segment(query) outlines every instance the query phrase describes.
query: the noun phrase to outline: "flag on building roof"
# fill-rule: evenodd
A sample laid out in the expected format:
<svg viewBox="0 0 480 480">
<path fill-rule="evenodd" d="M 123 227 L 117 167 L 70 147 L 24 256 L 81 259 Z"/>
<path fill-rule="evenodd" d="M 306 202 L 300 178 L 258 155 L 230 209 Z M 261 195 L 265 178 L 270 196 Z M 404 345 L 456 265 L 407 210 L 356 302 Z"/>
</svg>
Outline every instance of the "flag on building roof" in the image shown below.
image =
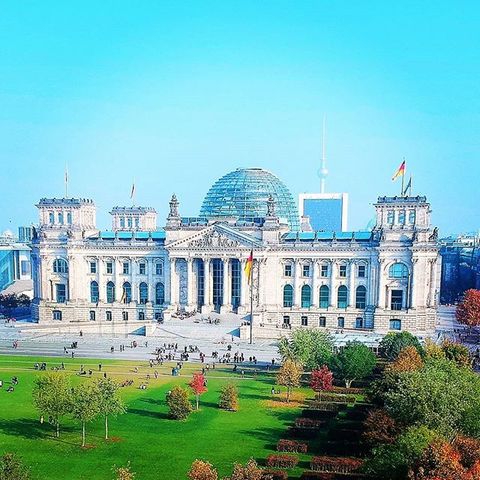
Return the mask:
<svg viewBox="0 0 480 480">
<path fill-rule="evenodd" d="M 135 184 L 133 181 L 132 186 L 130 197 L 131 199 L 134 198 L 135 192 Z"/>
<path fill-rule="evenodd" d="M 405 174 L 406 166 L 406 162 L 404 159 L 403 161 L 398 169 L 395 173 L 392 178 L 392 181 L 394 181 L 400 176 L 404 176 Z"/>
</svg>

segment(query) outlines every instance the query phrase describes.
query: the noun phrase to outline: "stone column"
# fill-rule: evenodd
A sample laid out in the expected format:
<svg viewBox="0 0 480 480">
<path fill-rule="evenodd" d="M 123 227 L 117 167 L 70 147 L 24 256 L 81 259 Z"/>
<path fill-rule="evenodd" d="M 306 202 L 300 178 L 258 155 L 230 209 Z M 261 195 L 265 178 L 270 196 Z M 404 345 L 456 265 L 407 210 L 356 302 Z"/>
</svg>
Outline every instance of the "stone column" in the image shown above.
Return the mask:
<svg viewBox="0 0 480 480">
<path fill-rule="evenodd" d="M 348 303 L 350 308 L 355 308 L 355 293 L 356 295 L 355 288 L 355 273 L 356 262 L 352 260 L 351 259 L 349 266 L 348 290 L 349 294 L 349 299 Z"/>
<path fill-rule="evenodd" d="M 245 273 L 245 268 L 247 260 L 243 258 L 240 261 L 240 270 L 241 268 L 240 277 L 240 299 L 239 312 L 245 312 L 250 300 L 249 293 L 249 287 Z"/>
<path fill-rule="evenodd" d="M 212 309 L 212 303 L 211 280 L 210 258 L 207 257 L 203 259 L 204 265 L 204 304 L 203 308 L 206 312 L 210 312 Z"/>
<path fill-rule="evenodd" d="M 336 299 L 337 295 L 336 288 L 336 278 L 337 270 L 336 266 L 337 266 L 336 260 L 331 260 L 329 266 L 330 274 L 329 295 L 330 293 L 329 300 L 329 308 L 336 307 Z"/>
<path fill-rule="evenodd" d="M 121 303 L 122 298 L 123 294 L 123 282 L 121 279 L 122 266 L 122 262 L 117 258 L 114 258 L 114 280 L 113 280 L 115 284 L 115 296 L 116 302 Z"/>
<path fill-rule="evenodd" d="M 97 263 L 98 279 L 99 299 L 99 303 L 105 303 L 106 301 L 106 283 L 104 280 L 104 274 L 106 270 L 105 267 L 104 260 L 103 260 L 99 258 Z"/>
<path fill-rule="evenodd" d="M 138 287 L 137 282 L 137 271 L 138 265 L 134 258 L 129 257 L 130 271 L 130 279 L 129 279 L 131 286 L 131 302 L 137 302 L 139 299 Z"/>
<path fill-rule="evenodd" d="M 318 260 L 314 260 L 313 262 L 312 269 L 312 307 L 317 308 L 319 307 L 319 264 Z"/>
<path fill-rule="evenodd" d="M 176 270 L 176 258 L 170 258 L 170 305 L 173 310 L 177 310 L 179 300 L 178 296 L 179 292 L 178 283 L 178 278 Z"/>
<path fill-rule="evenodd" d="M 300 277 L 301 264 L 300 260 L 296 259 L 294 265 L 294 289 L 293 308 L 300 308 L 301 302 L 301 275 Z"/>
<path fill-rule="evenodd" d="M 378 307 L 382 309 L 386 309 L 386 285 L 384 267 L 385 259 L 379 259 L 378 268 Z"/>
<path fill-rule="evenodd" d="M 76 278 L 78 274 L 76 267 L 75 257 L 69 254 L 68 259 L 68 270 L 66 290 L 66 301 L 69 302 L 78 298 L 76 290 Z"/>
<path fill-rule="evenodd" d="M 153 272 L 154 266 L 153 259 L 147 257 L 146 262 L 147 274 L 148 296 L 148 301 L 152 303 L 153 304 L 155 304 L 155 287 L 153 279 Z"/>
<path fill-rule="evenodd" d="M 231 264 L 229 259 L 223 259 L 223 300 L 222 313 L 230 312 L 232 310 L 231 299 L 231 285 L 230 266 Z"/>
<path fill-rule="evenodd" d="M 192 310 L 195 306 L 195 291 L 196 293 L 194 274 L 193 268 L 194 260 L 193 258 L 187 258 L 187 309 Z"/>
</svg>

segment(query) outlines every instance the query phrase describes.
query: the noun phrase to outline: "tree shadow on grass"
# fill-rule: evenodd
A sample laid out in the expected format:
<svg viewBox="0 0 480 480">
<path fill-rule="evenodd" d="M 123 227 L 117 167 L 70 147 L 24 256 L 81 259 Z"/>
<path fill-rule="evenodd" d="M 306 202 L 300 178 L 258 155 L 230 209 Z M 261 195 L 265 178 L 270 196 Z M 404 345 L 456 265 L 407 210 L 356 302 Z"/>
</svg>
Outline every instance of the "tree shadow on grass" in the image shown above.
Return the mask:
<svg viewBox="0 0 480 480">
<path fill-rule="evenodd" d="M 27 439 L 48 439 L 72 445 L 75 443 L 66 441 L 62 438 L 62 434 L 67 433 L 72 433 L 75 429 L 70 426 L 64 426 L 60 425 L 60 438 L 55 438 L 55 427 L 48 424 L 40 424 L 38 420 L 23 418 L 25 419 L 11 420 L 0 420 L 0 432 L 8 435 L 26 438 Z"/>
<path fill-rule="evenodd" d="M 266 449 L 275 451 L 278 439 L 287 437 L 285 428 L 278 427 L 280 428 L 261 428 L 257 429 L 245 430 L 239 432 L 240 435 L 244 434 L 245 435 L 251 436 L 264 442 L 265 442 L 263 446 Z"/>
<path fill-rule="evenodd" d="M 154 411 L 138 409 L 136 408 L 128 408 L 128 413 L 149 417 L 157 419 L 169 419 L 170 417 L 166 413 Z"/>
</svg>

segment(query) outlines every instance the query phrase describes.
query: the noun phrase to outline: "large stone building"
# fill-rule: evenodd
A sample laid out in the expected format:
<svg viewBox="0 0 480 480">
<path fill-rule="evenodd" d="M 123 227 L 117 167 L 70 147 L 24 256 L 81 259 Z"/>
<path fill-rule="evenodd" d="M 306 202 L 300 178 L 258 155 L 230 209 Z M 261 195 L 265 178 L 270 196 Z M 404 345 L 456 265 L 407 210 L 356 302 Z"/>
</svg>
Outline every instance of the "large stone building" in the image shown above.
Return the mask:
<svg viewBox="0 0 480 480">
<path fill-rule="evenodd" d="M 354 329 L 385 333 L 391 330 L 407 330 L 420 334 L 430 334 L 435 328 L 441 265 L 437 242 L 437 231 L 430 224 L 430 206 L 425 197 L 379 197 L 376 205 L 376 225 L 371 232 L 299 232 L 299 217 L 292 195 L 277 177 L 261 169 L 239 169 L 221 178 L 210 190 L 205 198 L 199 217 L 180 217 L 178 199 L 173 195 L 164 229 L 156 230 L 155 210 L 147 208 L 113 208 L 112 231 L 99 231 L 96 227 L 94 202 L 86 199 L 42 199 L 38 204 L 40 220 L 33 242 L 32 260 L 34 277 L 34 317 L 40 322 L 133 322 L 167 319 L 178 311 L 190 311 L 248 314 L 253 299 L 255 336 L 276 337 L 286 328 L 310 328 Z M 252 289 L 244 273 L 244 266 L 252 249 L 254 258 Z"/>
</svg>

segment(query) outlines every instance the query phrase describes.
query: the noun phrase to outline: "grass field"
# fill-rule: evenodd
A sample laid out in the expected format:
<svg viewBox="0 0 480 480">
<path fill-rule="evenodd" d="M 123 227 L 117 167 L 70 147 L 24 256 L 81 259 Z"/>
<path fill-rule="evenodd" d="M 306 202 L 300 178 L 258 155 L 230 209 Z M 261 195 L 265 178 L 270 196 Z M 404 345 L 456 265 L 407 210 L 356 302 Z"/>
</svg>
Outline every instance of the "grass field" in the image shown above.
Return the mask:
<svg viewBox="0 0 480 480">
<path fill-rule="evenodd" d="M 17 452 L 38 480 L 63 479 L 68 480 L 91 479 L 105 480 L 115 478 L 111 467 L 125 465 L 130 462 L 137 480 L 184 479 L 193 460 L 197 458 L 208 460 L 217 467 L 220 476 L 230 474 L 233 461 L 246 462 L 252 455 L 259 463 L 275 449 L 275 444 L 298 413 L 298 406 L 271 408 L 270 390 L 274 382 L 273 374 L 262 373 L 253 379 L 246 370 L 246 379 L 231 372 L 231 368 L 211 370 L 208 375 L 208 392 L 201 396 L 200 411 L 193 413 L 185 423 L 169 419 L 164 395 L 175 384 L 186 385 L 194 371 L 198 371 L 199 365 L 185 364 L 180 377 L 170 377 L 171 366 L 166 365 L 157 369 L 162 374 L 157 380 L 151 379 L 147 390 L 139 390 L 138 385 L 144 380 L 147 373 L 154 374 L 147 363 L 117 360 L 103 361 L 80 359 L 65 359 L 66 372 L 72 375 L 72 383 L 87 381 L 76 375 L 81 364 L 94 370 L 94 377 L 98 375 L 98 362 L 103 364 L 102 370 L 120 382 L 126 379 L 134 379 L 134 386 L 120 389 L 129 413 L 110 419 L 110 441 L 103 440 L 103 421 L 99 419 L 87 426 L 87 442 L 90 448 L 81 449 L 81 426 L 67 417 L 62 425 L 60 438 L 55 440 L 52 426 L 39 423 L 39 415 L 32 405 L 32 389 L 35 377 L 42 374 L 33 370 L 34 362 L 47 361 L 48 368 L 58 364 L 62 360 L 14 356 L 0 356 L 0 378 L 5 382 L 0 392 L 0 453 Z M 228 381 L 234 381 L 238 387 L 240 410 L 234 413 L 220 410 L 217 406 L 220 387 Z M 19 377 L 19 384 L 13 393 L 6 393 L 12 375 Z M 136 365 L 139 369 L 138 374 L 132 370 Z"/>
</svg>

